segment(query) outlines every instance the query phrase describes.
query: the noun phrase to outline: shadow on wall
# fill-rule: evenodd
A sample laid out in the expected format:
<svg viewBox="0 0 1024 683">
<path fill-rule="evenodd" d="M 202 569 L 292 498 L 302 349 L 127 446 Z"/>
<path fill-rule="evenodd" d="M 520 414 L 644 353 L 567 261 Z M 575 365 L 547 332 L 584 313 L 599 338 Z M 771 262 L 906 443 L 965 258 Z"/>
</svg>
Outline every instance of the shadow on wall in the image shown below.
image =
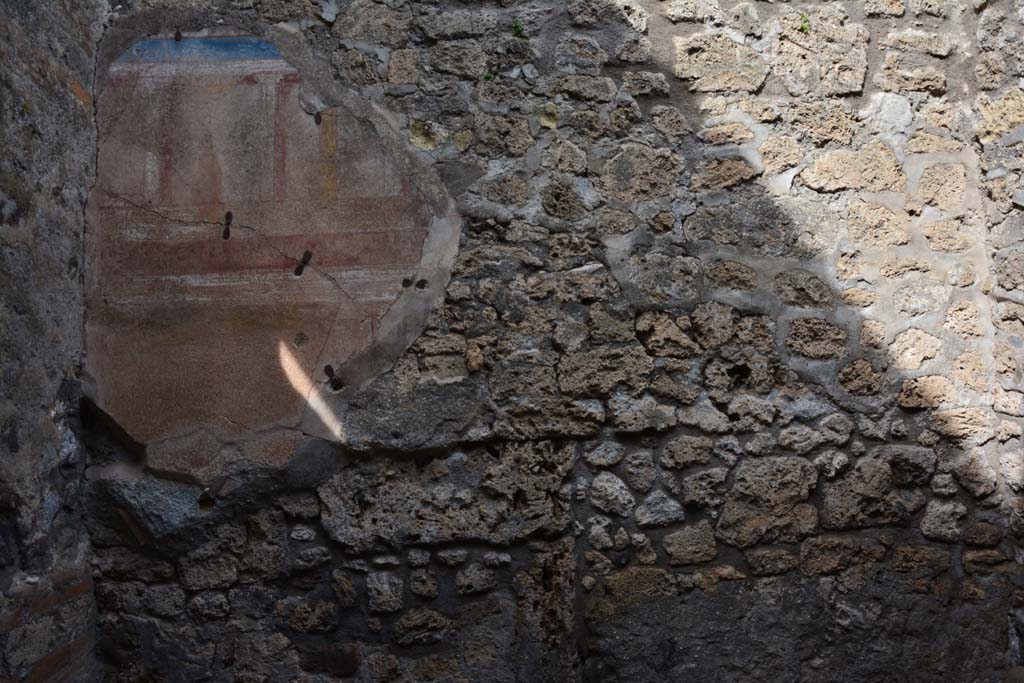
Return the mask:
<svg viewBox="0 0 1024 683">
<path fill-rule="evenodd" d="M 983 182 L 1007 172 L 994 143 L 1013 126 L 989 118 L 993 109 L 981 99 L 979 120 L 949 93 L 974 92 L 969 60 L 947 60 L 948 83 L 938 70 L 955 7 L 923 20 L 936 34 L 905 29 L 876 6 L 864 24 L 851 22 L 845 6 L 767 9 L 760 4 L 696 2 L 652 7 L 647 32 L 660 75 L 682 77 L 693 96 L 671 84 L 670 108 L 643 109 L 669 143 L 674 126 L 687 169 L 680 178 L 692 193 L 674 202 L 669 216 L 646 206 L 648 227 L 604 239 L 605 259 L 635 310 L 654 309 L 636 319 L 641 339 L 680 356 L 693 388 L 671 439 L 636 444 L 657 450 L 663 467 L 704 466 L 667 484 L 687 506 L 725 500 L 708 518 L 662 538 L 671 566 L 723 559 L 728 563 L 676 580 L 697 590 L 679 598 L 661 568 L 613 570 L 590 603 L 587 680 L 764 680 L 766 670 L 774 680 L 887 680 L 896 672 L 920 681 L 942 673 L 967 680 L 1001 680 L 1000 670 L 1020 664 L 1014 595 L 1018 583 L 1021 488 L 1019 327 L 1012 262 L 990 256 L 989 224 L 1003 236 L 1019 221 L 1006 200 L 992 199 L 1002 186 Z M 627 143 L 605 163 L 604 194 L 667 193 L 657 153 Z M 611 417 L 614 423 L 650 428 L 671 418 L 652 382 L 653 412 Z M 623 88 L 636 94 L 662 94 L 658 75 L 623 72 Z M 693 136 L 674 120 L 677 110 L 702 123 Z M 590 528 L 590 546 L 614 530 L 602 521 Z M 654 493 L 636 508 L 648 515 L 662 504 Z M 869 48 L 869 29 L 885 49 Z M 619 404 L 638 408 L 634 395 Z M 799 558 L 786 546 L 799 542 Z"/>
<path fill-rule="evenodd" d="M 424 11 L 416 32 L 388 33 L 380 5 L 372 40 L 387 45 L 391 61 L 410 44 L 419 50 L 401 70 L 368 67 L 356 19 L 334 32 L 309 28 L 311 43 L 342 37 L 335 66 L 350 85 L 402 117 L 408 138 L 435 167 L 466 219 L 450 284 L 422 335 L 382 378 L 337 392 L 293 362 L 294 330 L 275 339 L 283 373 L 341 445 L 373 453 L 339 473 L 319 472 L 318 520 L 345 560 L 460 543 L 510 547 L 516 569 L 530 565 L 527 542 L 574 544 L 554 586 L 536 590 L 560 606 L 520 607 L 514 620 L 525 644 L 498 642 L 493 668 L 463 669 L 505 680 L 892 680 L 995 680 L 1020 659 L 1015 608 L 1021 479 L 1020 308 L 1006 287 L 1014 272 L 991 261 L 989 224 L 1018 220 L 998 194 L 1000 122 L 984 102 L 976 115 L 950 94 L 971 85 L 969 61 L 942 47 L 959 24 L 954 9 L 920 12 L 925 29 L 906 30 L 901 2 L 834 3 L 796 7 L 734 2 L 590 3 L 574 0 L 568 7 Z M 474 624 L 462 593 L 431 604 L 456 622 L 440 648 L 459 649 L 508 620 Z M 548 668 L 500 660 L 537 650 Z M 381 640 L 351 625 L 352 639 Z M 514 35 L 497 38 L 498 26 L 515 26 Z M 295 647 L 324 652 L 298 636 Z"/>
</svg>

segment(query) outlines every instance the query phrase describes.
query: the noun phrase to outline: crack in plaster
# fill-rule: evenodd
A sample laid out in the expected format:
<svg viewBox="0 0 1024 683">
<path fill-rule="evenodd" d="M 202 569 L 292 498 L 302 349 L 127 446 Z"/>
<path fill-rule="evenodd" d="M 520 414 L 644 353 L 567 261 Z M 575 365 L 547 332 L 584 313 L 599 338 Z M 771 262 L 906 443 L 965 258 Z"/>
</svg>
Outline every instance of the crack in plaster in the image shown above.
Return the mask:
<svg viewBox="0 0 1024 683">
<path fill-rule="evenodd" d="M 174 223 L 183 225 L 200 224 L 223 229 L 223 223 L 200 219 L 190 220 L 183 220 L 169 216 L 157 210 L 135 202 L 125 196 L 103 189 L 104 193 L 137 209 Z M 315 272 L 329 282 L 352 302 L 356 301 L 355 296 L 344 287 L 335 277 L 315 266 L 310 262 L 303 262 L 302 257 L 298 258 L 276 247 L 268 242 L 261 242 L 260 244 L 270 249 L 279 255 Z M 239 223 L 232 223 L 231 228 L 235 227 L 250 231 L 260 240 L 267 240 L 271 238 L 263 231 L 257 227 Z"/>
</svg>

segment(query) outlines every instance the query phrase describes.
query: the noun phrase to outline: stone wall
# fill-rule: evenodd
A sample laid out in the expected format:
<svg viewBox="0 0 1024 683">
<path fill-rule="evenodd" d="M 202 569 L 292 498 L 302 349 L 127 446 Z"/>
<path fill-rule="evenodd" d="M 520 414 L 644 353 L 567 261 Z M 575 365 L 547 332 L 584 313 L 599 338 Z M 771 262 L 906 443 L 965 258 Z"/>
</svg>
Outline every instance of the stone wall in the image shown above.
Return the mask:
<svg viewBox="0 0 1024 683">
<path fill-rule="evenodd" d="M 0 206 L 0 680 L 61 681 L 88 680 L 94 668 L 93 644 L 95 619 L 88 537 L 76 513 L 86 457 L 73 431 L 78 406 L 75 387 L 81 359 L 83 306 L 82 295 L 84 205 L 93 176 L 96 145 L 93 121 L 93 81 L 96 47 L 102 30 L 98 2 L 25 2 L 14 0 L 0 9 Z"/>
<path fill-rule="evenodd" d="M 424 178 L 439 178 L 463 221 L 450 279 L 410 348 L 371 357 L 374 379 L 343 383 L 325 371 L 307 396 L 320 410 L 285 428 L 295 444 L 283 460 L 254 460 L 230 438 L 183 442 L 175 453 L 138 441 L 86 402 L 83 419 L 61 418 L 84 442 L 90 463 L 79 510 L 89 530 L 103 676 L 111 681 L 1001 681 L 1020 673 L 1020 537 L 1024 533 L 1022 179 L 1024 5 L 1018 0 L 858 0 L 821 2 L 580 0 L 495 3 L 241 0 L 219 3 L 132 2 L 114 7 L 99 55 L 99 82 L 109 62 L 139 39 L 227 26 L 269 40 L 299 72 L 310 117 L 338 105 L 402 142 Z M 24 328 L 19 354 L 46 350 L 72 364 L 48 373 L 73 398 L 81 341 L 62 351 L 47 332 Z M 79 240 L 88 173 L 62 179 L 70 199 L 46 257 Z M 68 163 L 69 149 L 39 148 L 44 168 Z M 54 389 L 24 402 L 59 415 Z M 3 238 L 34 221 L 13 208 Z M 33 202 L 56 201 L 42 185 L 22 190 Z M 54 294 L 59 305 L 81 316 L 81 298 Z M 48 509 L 41 499 L 15 501 L 20 512 Z M 37 473 L 13 490 L 46 491 Z M 40 316 L 64 334 L 68 319 Z M 140 378 L 139 401 L 156 390 Z M 85 109 L 82 146 L 92 144 Z"/>
</svg>

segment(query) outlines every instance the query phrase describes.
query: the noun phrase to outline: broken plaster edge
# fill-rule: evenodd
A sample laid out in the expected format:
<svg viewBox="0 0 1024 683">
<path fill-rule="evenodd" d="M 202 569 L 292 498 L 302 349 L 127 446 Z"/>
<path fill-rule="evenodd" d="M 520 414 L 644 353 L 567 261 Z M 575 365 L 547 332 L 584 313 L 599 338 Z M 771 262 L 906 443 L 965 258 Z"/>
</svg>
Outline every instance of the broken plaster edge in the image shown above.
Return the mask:
<svg viewBox="0 0 1024 683">
<path fill-rule="evenodd" d="M 179 30 L 190 32 L 232 29 L 268 40 L 300 75 L 300 105 L 310 113 L 339 108 L 373 128 L 386 152 L 423 202 L 430 219 L 419 262 L 411 276 L 413 283 L 426 282 L 424 287 L 406 286 L 377 322 L 378 330 L 371 345 L 341 362 L 334 372 L 342 381 L 346 391 L 334 392 L 326 382 L 312 382 L 312 388 L 294 422 L 263 425 L 259 427 L 295 429 L 308 437 L 322 438 L 345 446 L 347 440 L 342 429 L 349 391 L 366 385 L 391 370 L 395 362 L 422 335 L 431 313 L 443 300 L 454 266 L 463 222 L 455 201 L 435 169 L 415 152 L 397 115 L 336 80 L 329 63 L 305 38 L 297 21 L 269 24 L 231 15 L 222 16 L 206 11 L 183 9 L 151 10 L 124 20 L 115 20 L 105 29 L 100 51 L 96 57 L 96 97 L 104 89 L 114 61 L 139 40 Z M 332 413 L 336 423 L 328 424 L 309 407 L 318 401 Z M 98 390 L 87 376 L 83 385 L 86 395 L 95 398 Z M 332 357 L 332 349 L 324 347 L 317 361 Z M 258 429 L 252 437 L 259 440 Z"/>
</svg>

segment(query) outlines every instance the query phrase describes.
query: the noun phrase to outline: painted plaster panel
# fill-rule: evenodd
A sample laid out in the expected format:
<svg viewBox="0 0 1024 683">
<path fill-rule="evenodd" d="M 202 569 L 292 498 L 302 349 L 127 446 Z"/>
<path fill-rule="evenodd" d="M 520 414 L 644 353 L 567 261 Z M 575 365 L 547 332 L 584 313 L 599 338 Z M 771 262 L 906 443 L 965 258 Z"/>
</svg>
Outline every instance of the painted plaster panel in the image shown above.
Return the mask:
<svg viewBox="0 0 1024 683">
<path fill-rule="evenodd" d="M 220 441 L 234 441 L 272 428 L 299 424 L 310 393 L 330 381 L 333 371 L 374 344 L 382 318 L 414 280 L 432 216 L 371 125 L 338 107 L 310 114 L 300 104 L 301 76 L 269 42 L 248 35 L 198 35 L 142 39 L 111 64 L 98 104 L 100 138 L 97 182 L 89 203 L 87 356 L 97 401 L 134 439 L 147 444 L 207 431 Z"/>
</svg>

